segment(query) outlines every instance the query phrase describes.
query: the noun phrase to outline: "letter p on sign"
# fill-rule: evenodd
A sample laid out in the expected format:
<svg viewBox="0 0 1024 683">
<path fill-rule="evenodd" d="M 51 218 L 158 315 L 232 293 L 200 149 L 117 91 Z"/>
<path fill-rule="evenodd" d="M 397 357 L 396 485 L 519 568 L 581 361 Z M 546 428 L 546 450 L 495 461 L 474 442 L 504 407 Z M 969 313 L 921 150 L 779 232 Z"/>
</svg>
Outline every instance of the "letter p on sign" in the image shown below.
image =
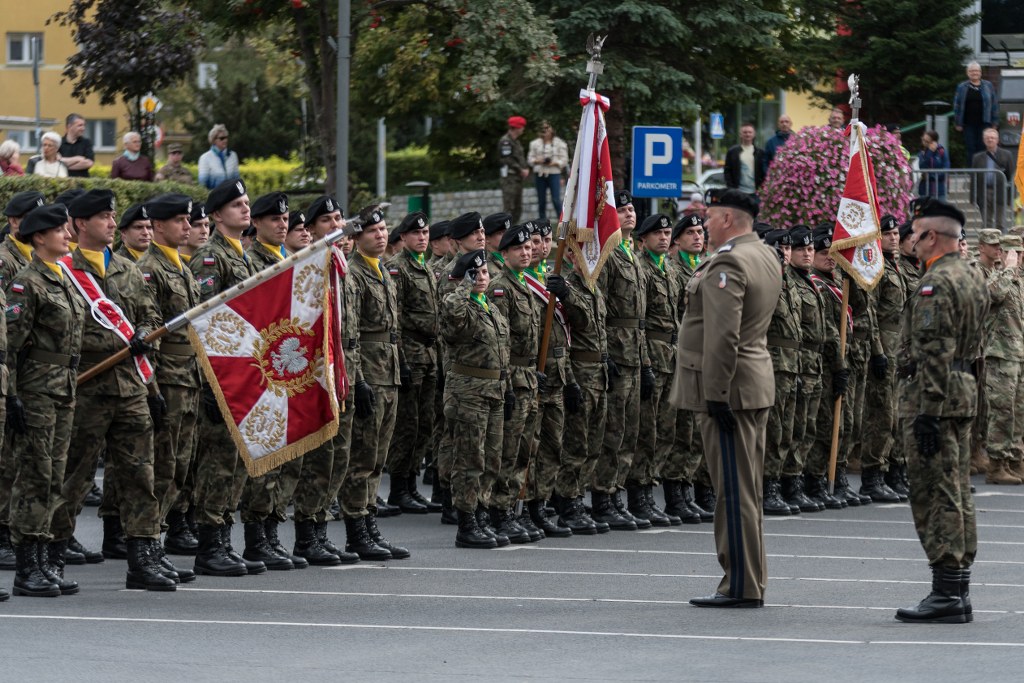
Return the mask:
<svg viewBox="0 0 1024 683">
<path fill-rule="evenodd" d="M 644 165 L 644 176 L 654 176 L 654 166 L 666 164 L 671 162 L 673 157 L 673 140 L 670 135 L 662 133 L 650 133 L 645 136 Z"/>
</svg>

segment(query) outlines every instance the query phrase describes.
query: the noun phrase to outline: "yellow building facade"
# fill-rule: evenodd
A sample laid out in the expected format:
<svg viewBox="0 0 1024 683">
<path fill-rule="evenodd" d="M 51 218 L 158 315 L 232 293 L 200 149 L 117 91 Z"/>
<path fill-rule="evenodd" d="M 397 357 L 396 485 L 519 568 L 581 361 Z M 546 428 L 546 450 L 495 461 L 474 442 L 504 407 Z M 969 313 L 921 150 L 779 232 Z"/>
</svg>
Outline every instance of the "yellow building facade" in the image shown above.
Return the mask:
<svg viewBox="0 0 1024 683">
<path fill-rule="evenodd" d="M 65 129 L 65 117 L 72 112 L 84 117 L 87 123 L 86 137 L 92 139 L 97 164 L 110 165 L 118 152 L 122 136 L 127 130 L 127 112 L 122 104 L 106 106 L 100 104 L 98 96 L 90 96 L 84 104 L 71 97 L 72 83 L 62 81 L 62 71 L 68 58 L 78 51 L 70 28 L 46 22 L 54 13 L 67 9 L 68 0 L 33 0 L 28 2 L 3 0 L 3 19 L 0 23 L 0 38 L 3 42 L 0 52 L 0 139 L 15 139 L 22 147 L 22 163 L 39 150 L 36 135 L 36 91 L 33 79 L 33 37 L 39 48 L 39 117 L 41 132 L 54 131 L 63 136 Z"/>
</svg>

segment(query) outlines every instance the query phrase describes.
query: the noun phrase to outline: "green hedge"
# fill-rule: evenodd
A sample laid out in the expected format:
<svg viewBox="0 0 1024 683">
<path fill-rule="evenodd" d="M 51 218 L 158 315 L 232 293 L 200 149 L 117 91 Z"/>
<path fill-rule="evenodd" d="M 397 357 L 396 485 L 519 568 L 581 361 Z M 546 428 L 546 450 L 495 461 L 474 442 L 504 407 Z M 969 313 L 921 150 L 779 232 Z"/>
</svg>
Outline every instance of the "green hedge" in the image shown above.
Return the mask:
<svg viewBox="0 0 1024 683">
<path fill-rule="evenodd" d="M 6 205 L 12 195 L 22 191 L 35 190 L 41 192 L 45 195 L 47 202 L 51 202 L 62 192 L 73 187 L 79 187 L 85 189 L 109 189 L 114 192 L 119 210 L 123 211 L 133 204 L 146 201 L 160 194 L 172 192 L 184 193 L 199 201 L 205 200 L 208 191 L 195 185 L 189 185 L 172 182 L 153 183 L 104 178 L 81 178 L 55 179 L 38 176 L 25 176 L 21 177 L 0 177 L 0 208 Z"/>
</svg>

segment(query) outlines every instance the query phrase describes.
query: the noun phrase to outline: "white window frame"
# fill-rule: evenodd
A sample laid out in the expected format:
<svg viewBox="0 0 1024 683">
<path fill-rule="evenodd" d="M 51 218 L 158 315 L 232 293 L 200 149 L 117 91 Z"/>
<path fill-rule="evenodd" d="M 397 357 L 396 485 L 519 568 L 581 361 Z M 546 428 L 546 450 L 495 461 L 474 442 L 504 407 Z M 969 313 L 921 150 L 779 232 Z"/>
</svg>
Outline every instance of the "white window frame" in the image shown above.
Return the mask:
<svg viewBox="0 0 1024 683">
<path fill-rule="evenodd" d="M 33 62 L 33 58 L 31 46 L 31 39 L 33 36 L 38 38 L 38 42 L 40 55 L 40 64 L 45 63 L 45 47 L 44 34 L 41 32 L 8 32 L 6 35 L 6 64 L 14 66 L 31 66 Z M 22 59 L 18 60 L 12 59 L 12 43 L 16 40 L 22 41 Z"/>
<path fill-rule="evenodd" d="M 109 152 L 116 151 L 118 139 L 117 130 L 117 123 L 116 119 L 91 119 L 87 118 L 85 137 L 89 138 L 93 143 L 93 148 L 95 152 Z M 101 133 L 103 123 L 113 123 L 113 130 L 111 138 L 108 142 L 110 144 L 104 144 Z"/>
</svg>

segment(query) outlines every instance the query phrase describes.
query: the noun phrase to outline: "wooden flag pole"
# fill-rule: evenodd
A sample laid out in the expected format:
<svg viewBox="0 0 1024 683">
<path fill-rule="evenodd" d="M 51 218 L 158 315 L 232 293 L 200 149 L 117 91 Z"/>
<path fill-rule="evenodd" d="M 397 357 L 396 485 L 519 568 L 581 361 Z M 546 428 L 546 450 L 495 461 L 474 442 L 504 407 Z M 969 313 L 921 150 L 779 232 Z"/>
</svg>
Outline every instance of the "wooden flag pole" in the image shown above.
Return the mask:
<svg viewBox="0 0 1024 683">
<path fill-rule="evenodd" d="M 835 400 L 833 414 L 832 436 L 828 469 L 828 491 L 830 495 L 834 492 L 834 484 L 838 453 L 839 437 L 841 422 L 843 397 L 840 393 Z M 846 277 L 843 282 L 843 289 L 840 314 L 841 326 L 840 333 L 839 356 L 840 362 L 845 361 L 848 325 L 847 314 L 850 296 L 850 289 L 851 285 L 850 278 Z"/>
</svg>

